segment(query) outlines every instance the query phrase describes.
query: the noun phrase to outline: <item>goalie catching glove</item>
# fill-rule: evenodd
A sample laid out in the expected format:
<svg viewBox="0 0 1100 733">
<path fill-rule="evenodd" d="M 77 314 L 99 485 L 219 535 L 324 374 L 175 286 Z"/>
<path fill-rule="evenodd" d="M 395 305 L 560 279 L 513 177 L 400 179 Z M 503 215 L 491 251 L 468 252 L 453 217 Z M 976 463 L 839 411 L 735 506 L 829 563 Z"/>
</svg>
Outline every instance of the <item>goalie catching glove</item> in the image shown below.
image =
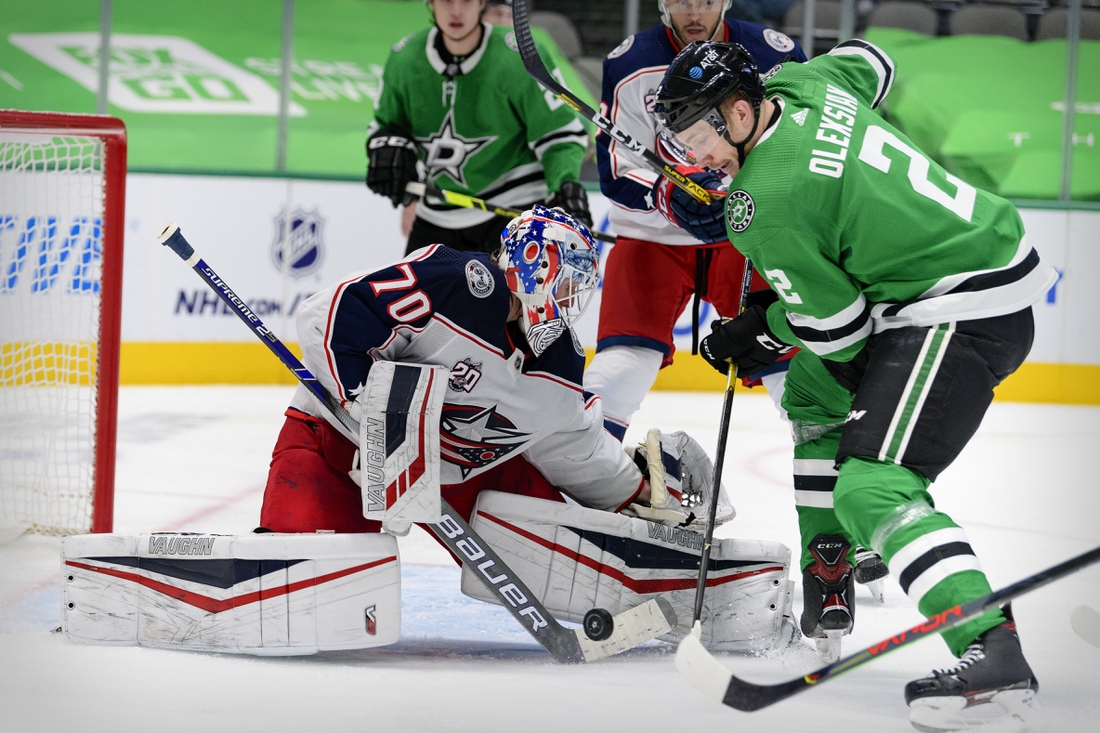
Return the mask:
<svg viewBox="0 0 1100 733">
<path fill-rule="evenodd" d="M 655 187 L 657 208 L 667 220 L 683 229 L 700 241 L 707 243 L 728 241 L 724 212 L 726 191 L 722 190 L 719 175 L 695 166 L 676 166 L 676 170 L 707 190 L 715 200 L 711 203 L 700 202 L 667 178 L 662 178 Z"/>
<path fill-rule="evenodd" d="M 633 502 L 621 513 L 654 522 L 699 531 L 704 529 L 713 489 L 713 464 L 703 448 L 690 436 L 681 430 L 667 435 L 655 428 L 648 432 L 644 443 L 627 450 L 642 472 L 650 489 L 650 500 L 648 504 Z M 718 509 L 715 522 L 716 526 L 734 518 L 735 511 L 723 486 L 718 497 Z"/>
<path fill-rule="evenodd" d="M 366 184 L 370 190 L 391 200 L 394 207 L 410 204 L 416 197 L 405 190 L 408 183 L 419 179 L 417 168 L 417 149 L 412 137 L 396 126 L 390 125 L 379 130 L 369 137 L 366 144 L 366 152 L 368 159 L 368 167 L 366 177 Z"/>
<path fill-rule="evenodd" d="M 737 376 L 749 377 L 772 365 L 778 357 L 790 351 L 793 347 L 783 343 L 772 333 L 767 324 L 766 311 L 760 305 L 753 305 L 735 319 L 715 320 L 711 326 L 711 334 L 703 339 L 700 345 L 700 353 L 707 362 L 722 374 L 727 374 L 731 361 L 738 366 Z"/>
</svg>

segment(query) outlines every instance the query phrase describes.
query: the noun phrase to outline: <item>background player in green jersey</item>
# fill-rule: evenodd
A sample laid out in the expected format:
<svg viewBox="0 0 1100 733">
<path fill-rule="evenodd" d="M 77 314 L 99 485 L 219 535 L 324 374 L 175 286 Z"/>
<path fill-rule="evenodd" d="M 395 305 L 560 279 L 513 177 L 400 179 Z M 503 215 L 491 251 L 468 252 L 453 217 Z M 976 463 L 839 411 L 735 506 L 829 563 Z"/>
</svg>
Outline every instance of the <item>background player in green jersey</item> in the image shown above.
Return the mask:
<svg viewBox="0 0 1100 733">
<path fill-rule="evenodd" d="M 558 207 L 591 226 L 586 193 L 578 178 L 588 141 L 586 131 L 568 107 L 540 87 L 524 71 L 511 28 L 490 25 L 480 19 L 486 0 L 429 0 L 435 24 L 396 43 L 388 60 L 367 143 L 367 186 L 374 192 L 390 198 L 394 206 L 405 205 L 402 217 L 404 232 L 408 237 L 406 253 L 432 243 L 442 243 L 459 250 L 492 252 L 500 247 L 500 234 L 509 220 L 484 211 L 445 205 L 429 197 L 419 202 L 405 190 L 408 183 L 420 179 L 419 163 L 427 180 L 440 188 L 482 198 L 500 207 L 523 210 L 536 202 Z"/>
<path fill-rule="evenodd" d="M 888 92 L 895 72 L 888 56 L 870 43 L 853 40 L 806 64 L 784 64 L 760 78 L 753 58 L 736 44 L 698 43 L 685 48 L 669 68 L 656 94 L 655 116 L 699 164 L 735 176 L 724 204 L 697 205 L 699 216 L 724 217 L 730 239 L 769 281 L 780 299 L 766 310 L 753 307 L 731 321 L 715 324 L 700 350 L 720 372 L 732 361 L 749 376 L 770 364 L 789 345 L 803 348 L 791 362 L 783 403 L 795 427 L 796 498 L 804 548 L 804 633 L 825 638 L 845 633 L 852 623 L 851 574 L 845 556 L 854 542 L 879 552 L 906 593 L 926 617 L 992 591 L 963 529 L 935 507 L 928 488 L 974 435 L 993 396 L 993 388 L 1022 364 L 1034 338 L 1031 305 L 1043 296 L 1057 277 L 1026 242 L 1020 217 L 1012 205 L 947 173 L 874 111 Z M 943 634 L 959 665 L 906 685 L 913 724 L 923 730 L 956 730 L 969 724 L 956 710 L 992 699 L 1009 712 L 1026 713 L 1038 684 L 1024 656 L 1008 609 L 993 611 Z"/>
</svg>

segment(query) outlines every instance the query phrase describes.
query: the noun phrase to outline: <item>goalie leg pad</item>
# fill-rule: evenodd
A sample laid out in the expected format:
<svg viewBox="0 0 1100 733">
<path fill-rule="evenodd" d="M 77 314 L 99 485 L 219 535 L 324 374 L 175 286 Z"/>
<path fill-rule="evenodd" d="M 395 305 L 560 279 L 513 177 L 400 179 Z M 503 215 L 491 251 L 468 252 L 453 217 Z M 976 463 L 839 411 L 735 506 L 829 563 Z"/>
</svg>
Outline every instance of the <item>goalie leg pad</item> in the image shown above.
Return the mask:
<svg viewBox="0 0 1100 733">
<path fill-rule="evenodd" d="M 352 413 L 360 422 L 360 467 L 357 480 L 362 487 L 364 517 L 401 527 L 406 534 L 412 522 L 438 523 L 440 519 L 440 421 L 449 372 L 442 367 L 379 361 L 371 367 L 364 391 L 358 396 Z"/>
<path fill-rule="evenodd" d="M 278 656 L 310 654 L 325 650 L 356 649 L 394 644 L 400 636 L 400 564 L 396 540 L 387 534 L 226 535 L 156 533 L 137 535 L 104 534 L 69 536 L 62 541 L 62 625 L 69 640 L 84 644 L 127 645 Z"/>
<path fill-rule="evenodd" d="M 690 632 L 703 536 L 695 532 L 607 512 L 510 494 L 488 491 L 480 494 L 471 525 L 497 552 L 547 608 L 559 618 L 580 623 L 588 610 L 601 607 L 614 615 L 660 595 L 672 604 L 679 623 L 663 640 L 675 642 Z M 708 648 L 726 650 L 754 650 L 770 648 L 789 641 L 790 617 L 789 548 L 778 542 L 726 539 L 713 543 L 702 621 L 702 641 Z M 480 600 L 494 602 L 476 577 L 463 569 L 462 593 Z"/>
</svg>

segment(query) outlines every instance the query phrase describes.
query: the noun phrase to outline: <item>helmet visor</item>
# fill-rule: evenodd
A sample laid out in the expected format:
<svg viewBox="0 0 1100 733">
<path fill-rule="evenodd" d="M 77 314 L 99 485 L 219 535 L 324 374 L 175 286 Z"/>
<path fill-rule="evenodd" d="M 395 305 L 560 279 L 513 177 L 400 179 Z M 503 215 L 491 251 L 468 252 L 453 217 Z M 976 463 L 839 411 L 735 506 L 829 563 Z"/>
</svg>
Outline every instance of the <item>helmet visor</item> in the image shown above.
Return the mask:
<svg viewBox="0 0 1100 733">
<path fill-rule="evenodd" d="M 704 117 L 680 132 L 672 134 L 671 138 L 678 149 L 689 161 L 697 164 L 714 151 L 722 139 L 715 127 Z"/>
</svg>

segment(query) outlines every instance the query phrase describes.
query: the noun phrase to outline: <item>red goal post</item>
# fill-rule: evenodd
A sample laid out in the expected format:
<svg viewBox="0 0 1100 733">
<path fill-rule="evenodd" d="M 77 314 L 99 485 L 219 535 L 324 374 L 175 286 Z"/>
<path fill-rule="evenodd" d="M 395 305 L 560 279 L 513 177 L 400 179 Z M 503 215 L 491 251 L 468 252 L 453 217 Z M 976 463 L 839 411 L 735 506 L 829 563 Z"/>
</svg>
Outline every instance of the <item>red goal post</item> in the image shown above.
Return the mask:
<svg viewBox="0 0 1100 733">
<path fill-rule="evenodd" d="M 0 414 L 0 525 L 51 534 L 112 531 L 113 513 L 127 141 L 125 125 L 110 116 L 0 110 Z"/>
</svg>

